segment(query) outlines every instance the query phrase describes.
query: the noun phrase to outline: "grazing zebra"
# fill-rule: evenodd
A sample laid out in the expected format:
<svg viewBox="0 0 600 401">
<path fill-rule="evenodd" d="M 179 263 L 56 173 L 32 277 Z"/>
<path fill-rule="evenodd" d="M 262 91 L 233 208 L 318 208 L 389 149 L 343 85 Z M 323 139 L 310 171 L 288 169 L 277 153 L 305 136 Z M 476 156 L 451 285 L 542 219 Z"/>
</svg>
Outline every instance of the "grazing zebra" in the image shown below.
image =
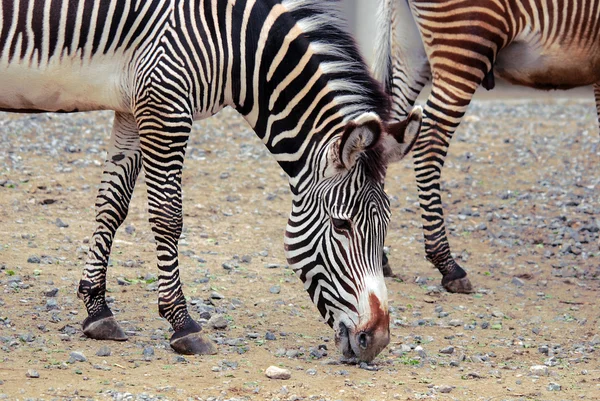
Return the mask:
<svg viewBox="0 0 600 401">
<path fill-rule="evenodd" d="M 465 271 L 452 258 L 447 238 L 440 195 L 440 176 L 451 138 L 462 118 L 477 88 L 482 85 L 488 90 L 494 88 L 494 72 L 512 83 L 542 89 L 564 89 L 593 84 L 600 125 L 600 0 L 382 0 L 379 10 L 379 27 L 374 75 L 383 82 L 386 90 L 392 95 L 392 119 L 403 120 L 425 84 L 432 79 L 432 89 L 425 106 L 422 130 L 413 152 L 423 225 L 427 259 L 433 263 L 443 275 L 442 283 L 450 292 L 469 292 L 473 289 Z"/>
<path fill-rule="evenodd" d="M 352 40 L 340 22 L 335 1 L 300 0 L 6 0 L 1 3 L 0 64 L 0 110 L 20 112 L 70 112 L 107 109 L 116 113 L 100 189 L 96 200 L 97 222 L 78 292 L 88 312 L 82 331 L 93 339 L 126 340 L 105 300 L 107 262 L 115 233 L 125 218 L 139 171 L 145 170 L 151 227 L 155 238 L 159 272 L 159 313 L 172 325 L 171 347 L 179 353 L 215 353 L 214 345 L 200 334 L 201 327 L 189 316 L 179 277 L 177 244 L 182 230 L 181 176 L 186 146 L 193 121 L 213 115 L 228 105 L 242 114 L 289 177 L 293 201 L 284 241 L 286 257 L 326 322 L 336 331 L 336 343 L 345 356 L 371 361 L 389 342 L 387 294 L 381 267 L 383 244 L 390 213 L 389 201 L 382 187 L 387 165 L 404 157 L 417 139 L 421 120 L 420 107 L 404 121 L 387 125 L 389 98 L 372 79 Z"/>
</svg>

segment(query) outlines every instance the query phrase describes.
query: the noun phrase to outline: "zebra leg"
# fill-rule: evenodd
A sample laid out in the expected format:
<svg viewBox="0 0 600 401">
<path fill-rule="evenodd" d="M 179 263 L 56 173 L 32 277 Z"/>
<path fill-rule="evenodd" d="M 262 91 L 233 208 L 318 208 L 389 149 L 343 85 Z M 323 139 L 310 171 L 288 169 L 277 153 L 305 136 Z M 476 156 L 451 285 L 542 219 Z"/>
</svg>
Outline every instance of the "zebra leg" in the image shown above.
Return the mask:
<svg viewBox="0 0 600 401">
<path fill-rule="evenodd" d="M 413 69 L 411 74 L 401 73 L 402 70 L 394 67 L 392 83 L 391 87 L 392 93 L 391 119 L 394 121 L 401 121 L 405 119 L 415 103 L 417 98 L 425 85 L 431 78 L 431 74 L 429 64 L 425 63 Z M 384 251 L 383 256 L 382 265 L 384 277 L 389 277 L 402 278 L 393 273 L 387 256 Z"/>
<path fill-rule="evenodd" d="M 445 228 L 440 189 L 441 172 L 452 136 L 459 124 L 477 88 L 481 83 L 485 75 L 485 71 L 474 71 L 468 76 L 473 80 L 469 80 L 446 71 L 442 68 L 437 69 L 432 65 L 432 90 L 425 107 L 421 133 L 413 149 L 416 177 L 422 214 L 426 256 L 443 275 L 442 284 L 449 292 L 460 293 L 472 293 L 472 286 L 465 272 L 452 257 Z"/>
<path fill-rule="evenodd" d="M 600 127 L 600 82 L 598 82 L 593 85 L 594 90 L 595 100 L 597 110 L 598 122 Z"/>
<path fill-rule="evenodd" d="M 212 342 L 200 334 L 201 326 L 189 316 L 181 284 L 178 263 L 178 243 L 183 227 L 181 180 L 186 145 L 193 121 L 191 117 L 181 117 L 181 115 L 166 115 L 153 111 L 139 114 L 138 122 L 143 163 L 146 176 L 150 221 L 157 248 L 159 275 L 159 292 L 158 307 L 160 316 L 165 318 L 171 325 L 174 331 L 170 341 L 171 346 L 176 352 L 184 354 L 215 354 L 216 349 Z"/>
<path fill-rule="evenodd" d="M 82 278 L 79 284 L 78 295 L 83 300 L 89 316 L 83 321 L 83 331 L 85 335 L 94 339 L 107 340 L 127 340 L 126 336 L 119 326 L 105 301 L 106 279 L 107 264 L 114 236 L 118 228 L 126 218 L 131 197 L 142 163 L 138 131 L 132 115 L 116 113 L 108 152 L 102 179 L 95 203 L 97 227 L 90 242 L 90 248 Z"/>
</svg>

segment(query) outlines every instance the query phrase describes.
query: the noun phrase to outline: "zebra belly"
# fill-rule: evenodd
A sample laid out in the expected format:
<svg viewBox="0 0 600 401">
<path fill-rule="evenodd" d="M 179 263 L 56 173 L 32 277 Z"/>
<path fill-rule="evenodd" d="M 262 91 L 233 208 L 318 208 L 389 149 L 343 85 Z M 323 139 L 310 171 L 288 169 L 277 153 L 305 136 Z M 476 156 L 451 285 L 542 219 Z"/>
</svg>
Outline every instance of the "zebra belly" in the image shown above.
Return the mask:
<svg viewBox="0 0 600 401">
<path fill-rule="evenodd" d="M 518 41 L 512 43 L 507 47 L 499 52 L 495 66 L 495 70 L 498 75 L 512 83 L 542 89 L 567 89 L 575 87 L 589 85 L 600 81 L 600 46 L 595 46 L 590 49 L 580 49 L 573 46 L 566 48 L 558 45 L 544 46 L 534 43 Z"/>
<path fill-rule="evenodd" d="M 67 112 L 101 110 L 109 109 L 119 111 L 127 111 L 128 105 L 120 85 L 123 69 L 114 63 L 74 60 L 63 60 L 59 62 L 39 67 L 17 62 L 0 65 L 0 110 L 19 112 Z"/>
</svg>

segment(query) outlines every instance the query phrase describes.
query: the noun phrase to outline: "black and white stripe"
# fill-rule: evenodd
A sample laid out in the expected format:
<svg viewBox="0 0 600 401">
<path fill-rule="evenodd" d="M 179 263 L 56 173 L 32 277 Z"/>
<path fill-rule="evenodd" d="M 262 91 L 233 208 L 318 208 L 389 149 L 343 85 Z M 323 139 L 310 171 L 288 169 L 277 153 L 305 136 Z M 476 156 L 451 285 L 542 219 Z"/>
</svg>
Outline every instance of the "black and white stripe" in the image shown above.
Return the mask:
<svg viewBox="0 0 600 401">
<path fill-rule="evenodd" d="M 487 89 L 494 88 L 494 73 L 516 84 L 543 89 L 563 89 L 586 85 L 594 85 L 596 104 L 600 124 L 600 0 L 380 0 L 378 47 L 374 73 L 383 83 L 393 99 L 392 119 L 404 119 L 425 84 L 432 79 L 432 90 L 424 110 L 423 130 L 414 152 L 415 167 L 421 207 L 427 258 L 443 273 L 442 283 L 450 292 L 471 292 L 471 285 L 464 271 L 452 258 L 446 234 L 440 192 L 441 171 L 452 136 L 460 122 L 477 88 L 482 85 Z"/>
<path fill-rule="evenodd" d="M 271 1 L 263 0 L 18 0 L 4 1 L 0 10 L 1 29 L 0 50 L 0 109 L 25 112 L 113 109 L 117 112 L 100 191 L 97 198 L 97 224 L 79 291 L 89 313 L 83 332 L 97 339 L 125 339 L 105 301 L 107 263 L 114 235 L 126 216 L 135 181 L 143 165 L 146 176 L 150 221 L 156 241 L 159 276 L 159 311 L 173 326 L 172 346 L 179 352 L 207 352 L 209 348 L 197 334 L 200 329 L 188 313 L 179 277 L 177 244 L 182 230 L 181 175 L 187 141 L 194 120 L 207 117 L 230 105 L 243 115 L 290 178 L 294 204 L 285 237 L 286 254 L 326 321 L 338 331 L 338 342 L 343 352 L 370 361 L 390 341 L 386 289 L 380 269 L 384 236 L 389 217 L 389 205 L 382 186 L 387 164 L 404 156 L 415 141 L 420 124 L 420 111 L 401 123 L 387 126 L 388 98 L 371 77 L 335 10 L 336 1 L 298 0 Z"/>
</svg>

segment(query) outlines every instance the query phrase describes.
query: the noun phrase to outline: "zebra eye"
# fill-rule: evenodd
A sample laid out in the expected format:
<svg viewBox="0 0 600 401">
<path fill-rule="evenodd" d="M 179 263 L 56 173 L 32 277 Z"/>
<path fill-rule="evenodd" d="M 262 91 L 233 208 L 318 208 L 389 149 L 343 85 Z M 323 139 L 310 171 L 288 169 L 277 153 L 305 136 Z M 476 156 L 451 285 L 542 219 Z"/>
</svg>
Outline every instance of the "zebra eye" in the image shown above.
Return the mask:
<svg viewBox="0 0 600 401">
<path fill-rule="evenodd" d="M 341 231 L 350 231 L 352 227 L 351 224 L 350 220 L 341 219 L 335 218 L 332 217 L 331 220 L 333 225 L 336 230 Z"/>
</svg>

